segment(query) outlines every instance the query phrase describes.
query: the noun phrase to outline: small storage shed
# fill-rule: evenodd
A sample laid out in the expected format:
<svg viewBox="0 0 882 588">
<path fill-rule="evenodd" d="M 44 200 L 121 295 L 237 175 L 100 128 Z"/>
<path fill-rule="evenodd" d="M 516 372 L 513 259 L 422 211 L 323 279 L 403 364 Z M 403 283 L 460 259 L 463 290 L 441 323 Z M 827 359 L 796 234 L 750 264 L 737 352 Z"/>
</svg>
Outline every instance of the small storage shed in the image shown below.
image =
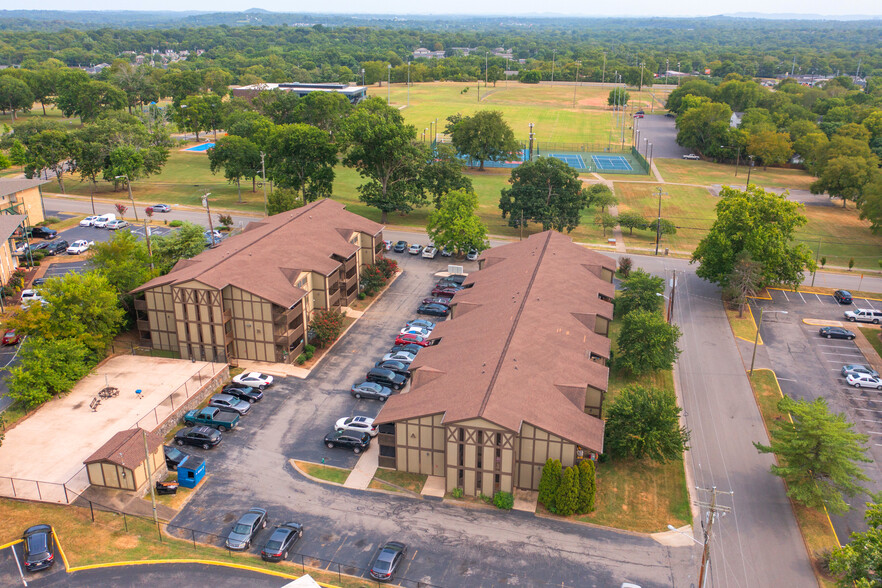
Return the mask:
<svg viewBox="0 0 882 588">
<path fill-rule="evenodd" d="M 148 456 L 149 455 L 150 472 L 155 479 L 165 475 L 166 469 L 162 438 L 153 432 L 146 432 L 147 448 L 145 452 L 144 430 L 139 427 L 117 433 L 85 461 L 90 483 L 95 486 L 138 492 L 146 488 Z"/>
<path fill-rule="evenodd" d="M 194 455 L 190 455 L 182 462 L 177 467 L 178 482 L 181 486 L 192 489 L 201 481 L 205 474 L 205 459 Z"/>
</svg>

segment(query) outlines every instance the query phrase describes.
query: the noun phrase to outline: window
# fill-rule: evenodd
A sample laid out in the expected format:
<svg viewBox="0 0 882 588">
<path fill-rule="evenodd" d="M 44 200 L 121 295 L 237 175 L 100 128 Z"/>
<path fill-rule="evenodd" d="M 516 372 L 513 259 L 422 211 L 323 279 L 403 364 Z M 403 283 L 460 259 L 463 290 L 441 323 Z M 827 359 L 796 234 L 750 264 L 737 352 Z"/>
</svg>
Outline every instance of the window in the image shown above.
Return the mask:
<svg viewBox="0 0 882 588">
<path fill-rule="evenodd" d="M 379 455 L 385 457 L 392 457 L 392 458 L 396 457 L 396 449 L 394 446 L 384 445 L 380 444 L 379 447 Z"/>
</svg>

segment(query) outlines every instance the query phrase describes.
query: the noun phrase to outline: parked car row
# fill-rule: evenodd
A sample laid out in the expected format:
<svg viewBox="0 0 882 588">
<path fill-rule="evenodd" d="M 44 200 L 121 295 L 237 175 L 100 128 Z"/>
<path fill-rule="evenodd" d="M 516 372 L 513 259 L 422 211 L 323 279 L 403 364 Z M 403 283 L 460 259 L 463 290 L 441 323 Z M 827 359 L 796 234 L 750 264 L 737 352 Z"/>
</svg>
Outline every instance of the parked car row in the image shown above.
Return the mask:
<svg viewBox="0 0 882 588">
<path fill-rule="evenodd" d="M 80 221 L 79 225 L 83 227 L 105 228 L 110 230 L 114 230 L 126 227 L 128 226 L 127 220 L 117 219 L 116 214 L 108 213 L 109 214 L 88 216 Z"/>
<path fill-rule="evenodd" d="M 242 551 L 249 549 L 254 542 L 260 531 L 268 526 L 269 519 L 266 509 L 257 507 L 252 507 L 237 520 L 228 533 L 225 545 L 228 549 Z M 268 538 L 261 552 L 261 556 L 265 561 L 276 562 L 286 560 L 292 547 L 303 535 L 303 525 L 296 522 L 286 522 L 277 526 Z"/>
<path fill-rule="evenodd" d="M 184 414 L 183 421 L 186 426 L 175 434 L 174 441 L 178 446 L 189 445 L 210 449 L 221 443 L 224 432 L 235 429 L 239 424 L 241 417 L 249 413 L 252 404 L 261 400 L 264 395 L 264 389 L 272 385 L 274 377 L 257 372 L 245 372 L 234 377 L 233 382 L 223 387 L 221 392 L 211 397 L 206 407 L 189 411 Z"/>
<path fill-rule="evenodd" d="M 424 258 L 432 259 L 436 258 L 439 254 L 443 257 L 453 257 L 454 251 L 446 247 L 438 248 L 432 243 L 424 247 L 417 243 L 409 243 L 402 239 L 393 245 L 391 241 L 383 241 L 387 251 L 392 250 L 397 253 L 402 253 L 406 252 L 412 255 L 420 255 Z M 468 260 L 473 261 L 477 259 L 479 252 L 476 248 L 469 248 L 466 257 Z"/>
<path fill-rule="evenodd" d="M 466 275 L 451 275 L 440 280 L 434 286 L 429 297 L 422 299 L 421 303 L 417 310 L 418 314 L 441 317 L 448 316 L 454 295 L 459 291 L 463 289 L 463 283 L 465 279 Z"/>
</svg>

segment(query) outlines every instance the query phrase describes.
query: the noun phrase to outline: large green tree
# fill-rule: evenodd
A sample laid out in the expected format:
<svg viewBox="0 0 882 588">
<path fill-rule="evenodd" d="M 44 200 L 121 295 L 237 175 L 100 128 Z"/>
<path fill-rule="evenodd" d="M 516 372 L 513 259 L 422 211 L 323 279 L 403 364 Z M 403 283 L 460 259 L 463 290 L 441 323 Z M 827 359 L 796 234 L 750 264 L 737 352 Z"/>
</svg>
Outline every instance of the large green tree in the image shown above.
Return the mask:
<svg viewBox="0 0 882 588">
<path fill-rule="evenodd" d="M 662 296 L 665 287 L 663 278 L 648 273 L 641 269 L 637 269 L 630 272 L 628 276 L 622 281 L 622 287 L 617 293 L 615 299 L 615 311 L 618 316 L 622 317 L 635 310 L 642 310 L 660 313 L 664 300 Z"/>
<path fill-rule="evenodd" d="M 16 111 L 22 110 L 29 111 L 35 100 L 34 95 L 27 83 L 23 81 L 10 76 L 0 76 L 0 108 L 11 111 L 12 117 L 12 121 L 15 121 Z"/>
<path fill-rule="evenodd" d="M 782 133 L 771 131 L 763 131 L 751 136 L 748 142 L 748 148 L 747 152 L 757 157 L 762 162 L 764 169 L 770 166 L 778 166 L 788 162 L 793 153 L 791 143 L 788 133 Z"/>
<path fill-rule="evenodd" d="M 581 213 L 588 205 L 588 196 L 576 171 L 559 159 L 550 157 L 541 157 L 531 162 L 527 162 L 512 170 L 509 181 L 511 187 L 502 190 L 499 206 L 503 218 L 508 217 L 508 226 L 519 227 L 521 223 L 536 222 L 541 223 L 544 230 L 552 229 L 570 232 L 579 225 Z"/>
<path fill-rule="evenodd" d="M 695 150 L 710 156 L 714 156 L 726 150 L 722 147 L 728 144 L 732 112 L 728 105 L 714 102 L 707 102 L 687 110 L 677 117 L 676 126 L 678 130 L 677 143 L 686 148 Z"/>
<path fill-rule="evenodd" d="M 676 396 L 673 390 L 631 385 L 619 392 L 606 410 L 606 421 L 604 446 L 607 453 L 617 457 L 640 459 L 645 457 L 661 462 L 680 459 L 687 446 L 690 436 L 689 431 L 679 423 L 682 410 L 677 404 Z"/>
<path fill-rule="evenodd" d="M 216 173 L 222 169 L 226 179 L 237 186 L 238 202 L 242 203 L 241 186 L 242 177 L 253 179 L 261 173 L 261 160 L 259 148 L 251 141 L 245 138 L 234 135 L 228 135 L 217 140 L 214 147 L 207 152 L 212 173 Z"/>
<path fill-rule="evenodd" d="M 771 465 L 771 472 L 783 479 L 787 485 L 787 494 L 794 500 L 811 508 L 827 508 L 831 513 L 843 514 L 852 508 L 844 499 L 867 491 L 859 482 L 870 480 L 863 472 L 859 463 L 872 461 L 867 457 L 866 444 L 868 437 L 853 431 L 853 424 L 847 421 L 844 415 L 831 413 L 824 398 L 819 398 L 812 402 L 791 399 L 785 396 L 778 403 L 779 412 L 791 414 L 792 419 L 777 419 L 770 432 L 771 445 L 753 442 L 759 453 L 775 453 L 778 457 L 778 465 Z"/>
<path fill-rule="evenodd" d="M 679 328 L 675 325 L 667 323 L 661 313 L 638 309 L 623 316 L 619 335 L 617 341 L 617 351 L 615 355 L 615 365 L 625 371 L 637 375 L 668 369 L 672 367 L 680 353 L 677 343 L 681 335 Z"/>
<path fill-rule="evenodd" d="M 827 193 L 832 197 L 837 197 L 842 199 L 843 208 L 849 200 L 860 203 L 863 195 L 864 188 L 870 181 L 878 167 L 877 161 L 858 156 L 839 156 L 830 160 L 823 166 L 819 178 L 811 184 L 810 189 L 812 193 L 819 194 Z"/>
<path fill-rule="evenodd" d="M 443 247 L 453 251 L 465 252 L 472 248 L 483 250 L 489 247 L 487 239 L 487 228 L 477 215 L 478 203 L 478 198 L 475 193 L 462 190 L 456 190 L 443 196 L 437 209 L 429 214 L 427 225 L 427 232 L 432 242 L 437 247 Z"/>
<path fill-rule="evenodd" d="M 796 287 L 803 281 L 803 271 L 814 271 L 815 265 L 810 250 L 803 244 L 793 244 L 796 229 L 806 224 L 808 219 L 800 212 L 803 205 L 789 200 L 784 196 L 768 192 L 759 187 L 753 185 L 743 191 L 723 186 L 716 208 L 717 218 L 692 255 L 692 261 L 700 264 L 696 272 L 697 276 L 721 285 L 732 272 L 739 253 L 748 252 L 752 258 L 763 265 L 762 285 L 784 284 Z"/>
<path fill-rule="evenodd" d="M 857 586 L 863 588 L 882 588 L 882 496 L 876 495 L 868 505 L 864 516 L 868 529 L 862 532 L 854 532 L 850 535 L 847 545 L 834 549 L 830 556 L 829 565 L 831 571 L 840 576 L 839 585 L 844 588 Z"/>
<path fill-rule="evenodd" d="M 303 204 L 332 195 L 334 170 L 337 163 L 337 146 L 332 142 L 328 132 L 317 127 L 306 124 L 277 125 L 269 137 L 267 155 L 272 178 L 277 185 L 300 192 Z"/>
<path fill-rule="evenodd" d="M 124 308 L 131 309 L 131 297 L 128 293 L 156 276 L 156 272 L 151 269 L 151 259 L 148 253 L 145 242 L 137 239 L 135 235 L 128 231 L 115 231 L 109 240 L 96 242 L 92 247 L 92 252 L 88 261 L 89 265 L 106 278 L 108 282 L 115 290 Z"/>
<path fill-rule="evenodd" d="M 179 229 L 165 236 L 152 238 L 152 245 L 154 264 L 157 271 L 161 274 L 168 273 L 178 261 L 191 258 L 202 252 L 206 248 L 204 229 L 192 223 L 185 222 Z"/>
<path fill-rule="evenodd" d="M 420 181 L 420 172 L 424 163 L 423 152 L 416 143 L 416 129 L 411 125 L 406 125 L 399 111 L 386 105 L 382 99 L 375 97 L 362 101 L 346 121 L 346 132 L 351 145 L 343 161 L 344 165 L 354 168 L 367 182 L 358 187 L 360 200 L 369 206 L 378 208 L 381 212 L 381 223 L 387 223 L 389 212 L 408 213 L 415 207 L 426 203 L 425 193 Z"/>
<path fill-rule="evenodd" d="M 87 346 L 76 339 L 68 338 L 59 338 L 47 339 L 37 336 L 27 338 L 22 344 L 19 354 L 20 360 L 18 364 L 10 369 L 8 380 L 9 396 L 30 408 L 46 402 L 54 396 L 70 391 L 77 382 L 89 372 L 94 362 L 94 357 Z"/>
<path fill-rule="evenodd" d="M 514 137 L 513 131 L 505 121 L 500 111 L 482 110 L 471 116 L 462 117 L 450 127 L 451 141 L 453 145 L 459 153 L 480 162 L 480 170 L 484 170 L 484 162 L 488 160 L 493 161 L 512 159 L 514 155 L 521 147 Z"/>
<path fill-rule="evenodd" d="M 438 144 L 432 152 L 432 147 L 428 147 L 424 156 L 425 162 L 420 173 L 420 180 L 427 194 L 431 196 L 437 209 L 440 205 L 442 197 L 449 192 L 454 190 L 473 191 L 472 180 L 463 174 L 463 164 L 449 145 Z"/>
<path fill-rule="evenodd" d="M 61 192 L 65 193 L 64 179 L 63 175 L 68 161 L 75 153 L 73 137 L 69 133 L 58 130 L 45 130 L 29 138 L 27 145 L 25 174 L 29 177 L 39 176 L 40 172 L 45 169 L 52 171 L 56 176 Z"/>
</svg>

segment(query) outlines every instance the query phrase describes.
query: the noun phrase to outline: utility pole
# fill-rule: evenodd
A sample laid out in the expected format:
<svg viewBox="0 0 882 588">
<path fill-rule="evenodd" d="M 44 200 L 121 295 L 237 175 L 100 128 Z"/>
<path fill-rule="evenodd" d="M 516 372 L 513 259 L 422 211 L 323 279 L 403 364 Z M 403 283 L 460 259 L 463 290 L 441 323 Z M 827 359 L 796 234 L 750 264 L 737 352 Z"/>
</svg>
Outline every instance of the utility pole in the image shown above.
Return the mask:
<svg viewBox="0 0 882 588">
<path fill-rule="evenodd" d="M 409 108 L 409 102 L 410 80 L 410 62 L 408 59 L 407 64 L 407 105 Z"/>
<path fill-rule="evenodd" d="M 603 88 L 605 85 L 605 77 L 606 57 L 606 53 L 604 53 L 603 56 L 603 61 L 602 78 L 602 82 L 601 83 Z"/>
<path fill-rule="evenodd" d="M 210 239 L 211 247 L 215 247 L 215 238 L 211 216 L 209 203 L 208 198 L 211 194 L 210 192 L 206 192 L 202 197 L 202 205 L 206 208 L 208 216 L 209 228 Z"/>
<path fill-rule="evenodd" d="M 152 477 L 150 465 L 150 454 L 145 430 L 141 429 L 145 452 L 145 465 L 147 472 L 147 482 L 150 487 L 151 496 L 153 511 L 154 524 L 159 528 L 156 503 L 155 490 L 152 481 Z"/>
<path fill-rule="evenodd" d="M 820 255 L 822 241 L 819 237 L 819 242 L 816 254 L 815 263 L 816 265 L 817 266 L 818 262 Z M 812 277 L 812 281 L 811 286 L 813 287 L 814 286 L 815 278 L 817 270 L 817 267 L 816 267 L 815 271 L 813 271 Z"/>
<path fill-rule="evenodd" d="M 641 69 L 640 86 L 639 88 L 642 92 L 643 78 L 645 66 L 645 62 L 641 63 Z"/>
<path fill-rule="evenodd" d="M 391 105 L 391 67 L 392 69 L 391 63 L 387 65 L 387 105 Z"/>
<path fill-rule="evenodd" d="M 555 58 L 556 50 L 557 49 L 553 50 L 553 61 L 552 65 L 551 82 L 552 87 L 554 82 L 555 62 Z"/>
<path fill-rule="evenodd" d="M 577 65 L 576 82 L 574 86 L 573 104 L 573 108 L 576 109 L 576 102 L 577 90 L 579 83 L 579 74 L 581 63 L 581 61 L 577 61 L 576 64 Z"/>
<path fill-rule="evenodd" d="M 724 494 L 734 496 L 733 492 L 727 492 L 719 491 L 715 486 L 710 489 L 697 487 L 696 489 L 702 492 L 707 492 L 711 493 L 711 499 L 709 503 L 698 501 L 698 506 L 708 508 L 706 520 L 702 521 L 703 533 L 703 547 L 702 558 L 699 575 L 699 581 L 698 588 L 705 588 L 707 579 L 707 573 L 710 562 L 710 544 L 712 533 L 713 525 L 717 516 L 718 511 L 724 514 L 730 512 L 731 508 L 717 505 L 717 494 Z"/>
<path fill-rule="evenodd" d="M 657 188 L 658 200 L 658 209 L 657 222 L 656 239 L 655 254 L 657 257 L 659 248 L 661 223 L 660 225 L 661 217 L 661 195 L 667 195 L 667 193 L 664 193 L 661 187 Z"/>
<path fill-rule="evenodd" d="M 265 211 L 265 216 L 268 216 L 268 204 L 266 188 L 265 160 L 265 154 L 262 150 L 260 153 L 261 158 L 262 186 L 264 195 Z"/>
</svg>

